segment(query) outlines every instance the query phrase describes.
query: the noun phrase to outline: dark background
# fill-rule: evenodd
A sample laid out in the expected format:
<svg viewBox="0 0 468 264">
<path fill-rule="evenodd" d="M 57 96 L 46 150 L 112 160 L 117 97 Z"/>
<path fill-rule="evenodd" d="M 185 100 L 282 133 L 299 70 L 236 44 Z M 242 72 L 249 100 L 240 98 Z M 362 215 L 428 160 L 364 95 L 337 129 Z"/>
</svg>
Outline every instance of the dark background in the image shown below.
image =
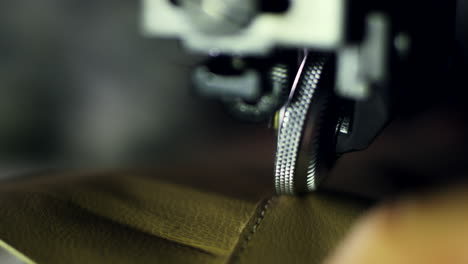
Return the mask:
<svg viewBox="0 0 468 264">
<path fill-rule="evenodd" d="M 189 84 L 191 67 L 203 58 L 186 52 L 176 40 L 158 39 L 146 39 L 140 32 L 140 1 L 80 0 L 6 0 L 0 2 L 0 167 L 5 176 L 16 170 L 59 167 L 115 167 L 136 166 L 143 163 L 148 166 L 198 159 L 204 156 L 212 156 L 210 148 L 226 153 L 233 147 L 247 140 L 252 132 L 262 128 L 249 125 L 241 125 L 231 119 L 216 102 L 197 97 L 193 92 Z M 235 164 L 235 158 L 230 157 L 223 161 Z"/>
</svg>

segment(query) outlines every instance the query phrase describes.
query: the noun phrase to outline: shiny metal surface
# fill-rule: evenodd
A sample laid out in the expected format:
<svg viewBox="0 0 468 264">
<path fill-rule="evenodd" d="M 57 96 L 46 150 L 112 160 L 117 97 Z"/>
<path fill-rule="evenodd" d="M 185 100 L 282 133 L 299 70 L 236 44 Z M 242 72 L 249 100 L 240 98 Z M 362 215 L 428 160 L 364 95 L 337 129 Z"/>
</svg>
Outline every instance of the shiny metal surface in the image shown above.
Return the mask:
<svg viewBox="0 0 468 264">
<path fill-rule="evenodd" d="M 218 35 L 233 34 L 238 32 L 245 28 L 253 19 L 258 12 L 257 1 L 247 0 L 182 0 L 181 3 L 182 8 L 187 12 L 189 18 L 196 26 L 199 31 L 209 35 Z"/>
<path fill-rule="evenodd" d="M 272 66 L 269 72 L 269 85 L 271 85 L 271 91 L 265 94 L 254 104 L 248 103 L 241 98 L 225 99 L 225 103 L 228 107 L 229 110 L 233 115 L 238 117 L 242 120 L 257 122 L 266 120 L 271 117 L 278 108 L 282 106 L 287 99 L 290 86 L 289 75 L 290 70 L 288 66 L 284 64 L 277 64 Z"/>
<path fill-rule="evenodd" d="M 317 154 L 319 129 L 321 114 L 325 106 L 323 96 L 316 97 L 319 82 L 325 62 L 325 58 L 321 56 L 308 55 L 304 60 L 297 75 L 295 84 L 292 90 L 293 91 L 289 101 L 281 111 L 277 148 L 275 170 L 275 184 L 277 193 L 282 194 L 294 194 L 300 192 L 309 191 L 315 189 L 316 183 L 316 174 Z"/>
</svg>

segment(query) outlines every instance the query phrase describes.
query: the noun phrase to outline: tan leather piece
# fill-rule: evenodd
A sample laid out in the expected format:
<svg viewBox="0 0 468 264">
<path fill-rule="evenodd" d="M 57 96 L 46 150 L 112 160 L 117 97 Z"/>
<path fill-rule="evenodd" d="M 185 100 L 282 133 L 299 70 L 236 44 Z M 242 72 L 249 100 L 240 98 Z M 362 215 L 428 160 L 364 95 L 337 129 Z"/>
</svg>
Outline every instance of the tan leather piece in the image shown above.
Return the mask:
<svg viewBox="0 0 468 264">
<path fill-rule="evenodd" d="M 8 243 L 28 257 L 39 264 L 43 263 L 48 264 L 68 263 L 72 264 L 87 263 L 91 264 L 106 263 L 126 264 L 133 263 L 153 263 L 158 260 L 164 260 L 163 263 L 184 263 L 189 258 L 195 263 L 219 263 L 219 257 L 162 239 L 116 223 L 111 220 L 98 217 L 86 211 L 67 202 L 57 200 L 41 194 L 20 194 L 7 199 L 2 195 L 0 202 L 2 209 L 0 235 Z"/>
<path fill-rule="evenodd" d="M 345 197 L 339 197 L 316 193 L 303 197 L 291 197 L 285 196 L 274 198 L 270 201 L 266 209 L 257 216 L 257 221 L 251 226 L 251 230 L 242 236 L 244 240 L 231 260 L 234 263 L 320 263 L 325 258 L 344 236 L 355 221 L 365 209 L 366 202 L 358 202 Z"/>
<path fill-rule="evenodd" d="M 206 192 L 201 192 L 189 187 L 165 183 L 154 179 L 133 175 L 106 177 L 99 176 L 90 178 L 70 180 L 65 183 L 40 183 L 4 185 L 0 187 L 0 237 L 34 260 L 43 263 L 152 263 L 156 260 L 177 263 L 221 263 L 227 260 L 237 243 L 240 235 L 256 208 L 256 203 L 249 202 Z"/>
<path fill-rule="evenodd" d="M 121 224 L 129 226 L 137 230 L 160 237 L 167 240 L 186 245 L 217 255 L 228 255 L 237 242 L 237 238 L 254 211 L 256 204 L 228 198 L 220 195 L 202 192 L 183 186 L 179 186 L 142 178 L 129 176 L 122 177 L 113 182 L 101 182 L 99 187 L 96 183 L 85 188 L 74 188 L 64 189 L 57 193 L 57 197 L 68 201 L 99 216 L 110 219 Z"/>
<path fill-rule="evenodd" d="M 0 238 L 39 264 L 78 263 L 114 263 L 118 264 L 137 263 L 287 263 L 320 260 L 337 242 L 363 208 L 353 202 L 320 194 L 313 195 L 303 198 L 283 197 L 275 198 L 268 203 L 259 198 L 255 201 L 248 199 L 244 200 L 207 191 L 202 191 L 183 185 L 170 184 L 153 178 L 131 173 L 114 173 L 107 175 L 88 174 L 75 176 L 46 177 L 45 181 L 37 180 L 0 185 Z M 250 237 L 250 241 L 246 245 L 246 237 Z M 269 210 L 264 210 L 267 203 Z"/>
</svg>

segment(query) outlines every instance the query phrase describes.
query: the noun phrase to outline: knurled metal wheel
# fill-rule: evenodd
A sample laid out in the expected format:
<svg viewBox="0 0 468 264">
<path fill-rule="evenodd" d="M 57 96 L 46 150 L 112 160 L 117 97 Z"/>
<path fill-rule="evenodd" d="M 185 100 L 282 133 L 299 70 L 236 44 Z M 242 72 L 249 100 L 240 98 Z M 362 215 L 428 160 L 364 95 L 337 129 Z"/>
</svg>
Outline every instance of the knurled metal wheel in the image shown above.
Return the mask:
<svg viewBox="0 0 468 264">
<path fill-rule="evenodd" d="M 275 186 L 278 194 L 295 194 L 313 191 L 317 186 L 323 175 L 319 172 L 321 169 L 321 150 L 323 147 L 322 140 L 329 141 L 333 140 L 328 136 L 330 133 L 326 128 L 329 126 L 324 126 L 326 119 L 326 111 L 330 96 L 329 88 L 321 86 L 325 64 L 327 59 L 322 55 L 309 55 L 304 61 L 298 73 L 297 80 L 291 96 L 287 104 L 280 110 L 275 168 Z M 324 142 L 328 148 L 333 145 L 327 145 L 330 142 Z M 320 136 L 324 133 L 327 133 L 326 137 Z M 329 121 L 335 122 L 333 119 Z"/>
</svg>

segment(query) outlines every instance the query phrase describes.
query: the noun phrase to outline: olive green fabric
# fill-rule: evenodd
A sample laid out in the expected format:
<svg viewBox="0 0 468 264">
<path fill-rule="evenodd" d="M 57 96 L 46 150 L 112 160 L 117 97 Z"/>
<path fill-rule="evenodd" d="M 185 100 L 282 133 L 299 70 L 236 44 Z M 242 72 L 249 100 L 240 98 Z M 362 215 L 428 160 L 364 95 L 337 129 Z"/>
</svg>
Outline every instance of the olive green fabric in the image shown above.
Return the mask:
<svg viewBox="0 0 468 264">
<path fill-rule="evenodd" d="M 0 185 L 0 238 L 39 264 L 78 263 L 246 263 L 303 262 L 316 263 L 333 248 L 362 210 L 362 206 L 344 199 L 334 198 L 317 194 L 302 198 L 282 197 L 253 201 L 202 191 L 186 186 L 167 183 L 153 178 L 127 173 L 128 174 L 62 176 L 55 179 L 28 181 Z"/>
<path fill-rule="evenodd" d="M 244 244 L 239 244 L 238 250 L 231 259 L 238 259 L 237 263 L 320 263 L 344 236 L 352 224 L 365 208 L 363 201 L 351 201 L 347 198 L 315 193 L 304 197 L 293 197 L 285 196 L 273 198 L 266 206 L 266 210 L 260 213 L 257 223 L 251 230 L 249 235 L 245 236 Z"/>
</svg>

